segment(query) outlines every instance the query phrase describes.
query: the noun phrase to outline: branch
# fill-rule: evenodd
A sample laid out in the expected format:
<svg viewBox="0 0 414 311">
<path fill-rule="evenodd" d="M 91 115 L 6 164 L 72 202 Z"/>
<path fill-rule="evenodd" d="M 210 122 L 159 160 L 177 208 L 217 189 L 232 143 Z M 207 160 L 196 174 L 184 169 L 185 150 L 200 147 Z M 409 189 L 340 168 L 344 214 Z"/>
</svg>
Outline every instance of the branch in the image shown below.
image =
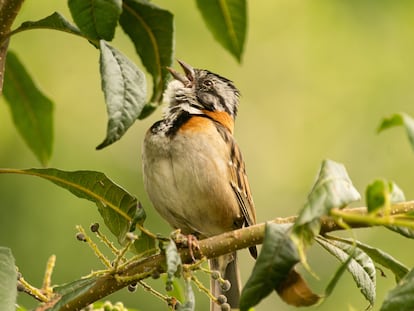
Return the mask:
<svg viewBox="0 0 414 311">
<path fill-rule="evenodd" d="M 5 63 L 9 40 L 8 39 L 8 34 L 15 19 L 19 11 L 24 0 L 0 0 L 0 95 L 3 87 L 4 75 Z"/>
<path fill-rule="evenodd" d="M 81 294 L 65 304 L 59 311 L 78 310 L 132 283 L 136 283 L 139 279 L 143 279 L 151 276 L 154 272 L 161 273 L 165 272 L 165 256 L 162 254 L 158 254 L 143 259 L 132 262 L 128 265 L 117 271 L 117 277 L 114 275 L 105 275 L 99 278 L 93 286 L 86 292 Z M 262 243 L 264 238 L 265 223 L 261 223 L 256 225 L 229 232 L 199 241 L 199 250 L 193 254 L 198 259 L 203 257 L 212 258 Z M 322 218 L 320 233 L 322 234 L 345 229 L 337 223 L 333 217 L 326 216 Z M 399 215 L 414 211 L 414 201 L 397 203 L 392 206 L 390 215 Z M 366 207 L 359 207 L 357 208 L 346 208 L 341 210 L 342 214 L 354 216 L 367 216 Z M 345 222 L 351 228 L 362 228 L 372 227 L 374 224 L 363 222 L 361 217 L 355 217 L 355 220 Z M 276 218 L 270 222 L 280 224 L 289 223 L 293 224 L 297 217 L 293 216 L 285 218 Z M 180 254 L 183 262 L 188 263 L 192 262 L 191 256 L 188 249 L 180 249 Z M 382 215 L 376 215 L 376 219 L 381 219 Z M 136 278 L 124 278 L 129 276 L 139 276 Z"/>
</svg>

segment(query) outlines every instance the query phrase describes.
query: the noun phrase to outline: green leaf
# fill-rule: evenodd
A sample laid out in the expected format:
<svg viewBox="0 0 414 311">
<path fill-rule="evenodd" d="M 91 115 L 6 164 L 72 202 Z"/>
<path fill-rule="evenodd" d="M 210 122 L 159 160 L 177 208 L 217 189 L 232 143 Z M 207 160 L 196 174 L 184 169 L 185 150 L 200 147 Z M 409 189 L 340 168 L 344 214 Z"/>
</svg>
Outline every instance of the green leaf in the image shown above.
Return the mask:
<svg viewBox="0 0 414 311">
<path fill-rule="evenodd" d="M 366 192 L 366 197 L 368 212 L 371 213 L 381 209 L 390 209 L 390 184 L 386 180 L 380 179 L 382 180 L 376 180 L 367 187 Z"/>
<path fill-rule="evenodd" d="M 242 291 L 240 301 L 240 310 L 245 311 L 259 303 L 264 298 L 270 294 L 273 290 L 278 289 L 280 285 L 284 282 L 293 268 L 299 261 L 299 257 L 295 246 L 287 233 L 291 225 L 282 225 L 271 223 L 266 223 L 265 234 L 262 248 L 251 274 L 245 286 Z"/>
<path fill-rule="evenodd" d="M 387 129 L 398 126 L 404 126 L 412 148 L 414 149 L 414 119 L 407 114 L 405 113 L 397 113 L 388 118 L 384 118 L 381 123 L 378 129 L 378 133 L 379 133 Z"/>
<path fill-rule="evenodd" d="M 116 49 L 102 40 L 100 42 L 100 68 L 102 83 L 102 88 L 104 92 L 108 116 L 107 135 L 103 142 L 96 149 L 101 149 L 120 139 L 139 116 L 145 104 L 147 94 L 146 93 L 147 89 L 145 75 L 128 58 Z"/>
<path fill-rule="evenodd" d="M 378 208 L 382 208 L 384 209 L 383 213 L 389 213 L 391 208 L 391 203 L 397 203 L 402 202 L 406 200 L 405 196 L 403 192 L 398 186 L 397 184 L 392 181 L 378 180 L 372 184 L 367 187 L 366 193 L 368 209 L 370 212 L 375 211 L 374 205 L 378 204 Z M 410 228 L 406 227 L 401 227 L 389 225 L 390 226 L 384 226 L 388 229 L 408 238 L 414 238 L 414 230 Z M 383 188 L 383 190 L 375 191 L 375 186 L 377 189 Z M 384 202 L 381 207 L 381 201 Z M 377 186 L 374 185 L 377 184 Z"/>
<path fill-rule="evenodd" d="M 201 0 L 197 0 L 197 4 L 199 9 L 206 24 L 216 40 L 240 62 L 244 47 L 247 25 L 247 5 L 245 0 L 213 0 L 207 1 Z"/>
<path fill-rule="evenodd" d="M 334 239 L 351 245 L 356 244 L 357 247 L 363 251 L 375 262 L 392 271 L 395 276 L 397 283 L 409 272 L 408 268 L 392 256 L 389 254 L 379 249 L 363 243 L 358 241 L 336 237 Z"/>
<path fill-rule="evenodd" d="M 156 240 L 152 237 L 143 232 L 142 231 L 139 237 L 134 243 L 134 248 L 136 253 L 138 254 L 142 254 L 149 255 L 154 253 L 157 251 L 156 246 Z"/>
<path fill-rule="evenodd" d="M 343 262 L 342 263 L 337 270 L 331 280 L 328 284 L 325 290 L 325 298 L 326 298 L 331 295 L 338 282 L 347 268 L 352 259 L 352 255 L 349 255 L 347 259 Z M 353 254 L 354 251 L 353 250 L 351 254 Z"/>
<path fill-rule="evenodd" d="M 172 289 L 173 281 L 173 280 L 177 273 L 180 273 L 180 271 L 182 264 L 181 258 L 178 252 L 175 242 L 171 239 L 170 238 L 170 242 L 167 245 L 165 251 L 167 267 L 167 271 L 166 290 L 168 291 Z"/>
<path fill-rule="evenodd" d="M 10 108 L 14 123 L 20 134 L 26 143 L 42 165 L 46 165 L 52 153 L 53 135 L 53 104 L 37 87 L 19 59 L 12 51 L 9 51 L 7 56 L 5 72 L 4 86 L 3 93 Z"/>
<path fill-rule="evenodd" d="M 384 226 L 388 229 L 403 236 L 407 238 L 414 239 L 414 230 L 410 228 L 406 227 L 391 226 L 391 225 L 389 226 Z"/>
<path fill-rule="evenodd" d="M 382 179 L 378 179 L 380 180 L 376 180 L 369 185 L 366 190 L 366 197 L 368 212 L 371 213 L 381 210 L 384 212 L 389 212 L 391 207 L 391 203 L 397 203 L 405 200 L 404 194 L 400 188 L 393 182 Z"/>
<path fill-rule="evenodd" d="M 60 296 L 57 302 L 51 307 L 46 310 L 50 311 L 56 311 L 61 310 L 66 303 L 75 300 L 80 296 L 88 292 L 90 288 L 94 286 L 97 280 L 97 277 L 88 277 L 90 278 L 85 278 L 61 285 L 53 287 L 53 292 L 59 294 Z"/>
<path fill-rule="evenodd" d="M 171 291 L 168 292 L 168 295 L 175 298 L 179 301 L 181 302 L 185 301 L 185 291 L 180 281 L 181 279 L 174 278 L 172 282 L 172 287 Z M 167 276 L 165 273 L 161 275 L 161 280 L 164 280 L 162 281 L 167 282 L 168 277 Z"/>
<path fill-rule="evenodd" d="M 351 274 L 357 286 L 361 291 L 364 296 L 373 306 L 376 294 L 375 290 L 376 286 L 376 271 L 375 266 L 371 258 L 366 253 L 352 245 L 320 236 L 315 238 L 318 243 L 330 253 L 336 257 L 340 262 L 345 263 L 351 255 L 352 259 L 347 266 L 347 269 Z"/>
<path fill-rule="evenodd" d="M 388 293 L 381 307 L 380 311 L 393 311 L 397 310 L 400 311 L 410 311 L 414 309 L 414 294 L 413 296 L 414 288 L 414 268 L 405 276 L 395 288 Z"/>
<path fill-rule="evenodd" d="M 328 215 L 331 209 L 336 208 L 342 208 L 350 203 L 360 199 L 360 195 L 354 187 L 347 173 L 345 168 L 342 164 L 329 160 L 324 160 L 320 169 L 319 175 L 309 195 L 304 207 L 301 211 L 293 227 L 292 238 L 298 247 L 301 257 L 303 263 L 305 263 L 304 246 L 311 243 L 314 237 L 319 233 L 320 227 L 320 216 Z"/>
<path fill-rule="evenodd" d="M 68 3 L 73 19 L 83 33 L 90 39 L 95 40 L 103 39 L 109 41 L 113 39 L 119 17 L 122 11 L 122 0 L 69 0 Z"/>
<path fill-rule="evenodd" d="M 9 311 L 14 311 L 16 302 L 17 292 L 17 273 L 14 258 L 10 249 L 5 247 L 0 247 L 0 310 Z"/>
<path fill-rule="evenodd" d="M 171 66 L 173 59 L 173 54 L 174 44 L 173 37 L 174 33 L 173 16 L 171 13 L 158 7 L 153 4 L 143 0 L 123 0 L 123 11 L 120 18 L 120 24 L 126 34 L 130 37 L 141 60 L 147 71 L 152 75 L 153 81 L 153 92 L 150 102 L 161 102 L 163 92 L 167 85 L 169 77 L 166 67 Z"/>
<path fill-rule="evenodd" d="M 80 198 L 86 199 L 95 203 L 108 228 L 118 239 L 121 244 L 124 244 L 126 234 L 130 229 L 134 227 L 133 218 L 136 213 L 137 206 L 137 199 L 111 180 L 104 173 L 93 171 L 74 171 L 72 172 L 55 169 L 29 169 L 25 170 L 11 169 L 0 169 L 0 173 L 10 173 L 37 176 L 47 180 L 69 191 L 76 196 Z"/>
<path fill-rule="evenodd" d="M 191 280 L 189 279 L 185 279 L 185 301 L 183 304 L 179 305 L 178 306 L 177 311 L 194 311 L 195 309 L 195 298 L 193 290 L 191 284 Z"/>
<path fill-rule="evenodd" d="M 13 31 L 13 34 L 16 33 L 27 30 L 38 29 L 50 29 L 57 30 L 65 32 L 76 35 L 82 36 L 82 35 L 79 29 L 68 21 L 58 12 L 54 12 L 54 13 L 40 20 L 36 21 L 27 21 L 22 23 L 18 28 Z"/>
</svg>

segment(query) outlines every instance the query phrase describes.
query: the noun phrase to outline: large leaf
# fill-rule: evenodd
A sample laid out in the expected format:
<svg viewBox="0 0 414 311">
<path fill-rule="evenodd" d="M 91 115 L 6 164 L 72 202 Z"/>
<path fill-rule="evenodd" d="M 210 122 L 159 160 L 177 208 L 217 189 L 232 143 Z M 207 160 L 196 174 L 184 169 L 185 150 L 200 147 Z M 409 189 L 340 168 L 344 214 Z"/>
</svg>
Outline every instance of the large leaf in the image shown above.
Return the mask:
<svg viewBox="0 0 414 311">
<path fill-rule="evenodd" d="M 0 247 L 0 310 L 9 311 L 14 311 L 16 302 L 17 292 L 17 273 L 14 258 L 9 248 Z"/>
<path fill-rule="evenodd" d="M 82 35 L 79 29 L 68 21 L 58 12 L 54 12 L 54 13 L 40 20 L 36 21 L 27 21 L 22 23 L 17 29 L 13 30 L 13 33 L 17 33 L 22 31 L 36 29 L 50 29 L 57 30 L 65 32 L 76 35 Z"/>
<path fill-rule="evenodd" d="M 304 245 L 311 243 L 314 236 L 318 234 L 320 229 L 320 217 L 329 214 L 329 211 L 334 208 L 342 208 L 350 203 L 360 199 L 360 195 L 354 187 L 347 173 L 345 168 L 342 164 L 329 160 L 324 160 L 320 169 L 319 175 L 309 195 L 304 207 L 301 211 L 293 227 L 293 233 L 292 237 L 298 246 L 301 253 L 302 260 L 304 260 L 303 249 Z"/>
<path fill-rule="evenodd" d="M 401 280 L 397 287 L 390 291 L 387 295 L 381 307 L 380 311 L 396 311 L 394 310 L 403 311 L 410 311 L 414 310 L 414 294 L 413 296 L 414 288 L 414 268 Z"/>
<path fill-rule="evenodd" d="M 42 165 L 46 165 L 52 153 L 53 135 L 53 104 L 37 87 L 19 59 L 13 52 L 9 51 L 7 56 L 5 76 L 3 93 L 10 108 L 14 123 L 20 134 Z"/>
<path fill-rule="evenodd" d="M 344 263 L 348 261 L 350 255 L 352 258 L 347 265 L 348 272 L 350 272 L 357 286 L 366 299 L 373 305 L 375 300 L 376 294 L 375 290 L 376 288 L 376 271 L 375 266 L 371 258 L 363 251 L 349 244 L 319 236 L 316 237 L 316 241 L 329 252 L 337 258 L 340 262 Z"/>
<path fill-rule="evenodd" d="M 160 8 L 149 2 L 144 0 L 123 0 L 123 11 L 120 18 L 120 23 L 123 29 L 133 42 L 136 50 L 140 57 L 143 64 L 147 70 L 152 75 L 153 81 L 153 92 L 150 102 L 161 102 L 163 92 L 167 84 L 169 76 L 166 67 L 171 66 L 173 58 L 173 36 L 174 32 L 173 19 L 173 15 L 169 12 Z M 151 105 L 145 110 L 147 115 L 154 109 Z"/>
<path fill-rule="evenodd" d="M 91 287 L 93 287 L 98 279 L 97 277 L 88 277 L 90 278 L 85 278 L 78 280 L 65 284 L 54 287 L 53 291 L 59 295 L 56 299 L 58 300 L 52 307 L 47 309 L 49 311 L 56 311 L 60 310 L 66 303 L 74 300 L 78 297 L 88 292 Z"/>
<path fill-rule="evenodd" d="M 335 240 L 346 243 L 350 245 L 355 245 L 363 251 L 375 262 L 392 271 L 395 276 L 397 282 L 399 282 L 409 271 L 407 267 L 389 254 L 379 249 L 363 243 L 354 240 L 346 239 L 335 237 Z"/>
<path fill-rule="evenodd" d="M 247 26 L 247 8 L 246 0 L 211 0 L 207 1 L 203 0 L 197 0 L 197 4 L 204 20 L 215 39 L 226 49 L 240 62 L 243 52 Z"/>
<path fill-rule="evenodd" d="M 140 114 L 145 104 L 147 94 L 146 93 L 147 89 L 145 75 L 128 58 L 112 46 L 108 45 L 105 41 L 100 40 L 100 68 L 102 83 L 102 88 L 104 92 L 107 108 L 108 117 L 107 134 L 105 140 L 96 149 L 101 149 L 120 139 L 129 128 L 135 121 Z"/>
<path fill-rule="evenodd" d="M 282 294 L 285 285 L 291 281 L 291 276 L 295 275 L 295 285 L 299 279 L 302 281 L 301 276 L 294 271 L 294 267 L 299 261 L 299 257 L 295 246 L 287 233 L 291 226 L 271 223 L 266 224 L 263 246 L 254 267 L 251 275 L 242 291 L 240 301 L 240 310 L 245 311 L 256 305 L 265 297 L 276 289 L 283 299 L 284 297 Z M 316 303 L 319 298 L 315 295 L 310 294 L 310 301 Z M 294 304 L 293 300 L 287 302 Z"/>
<path fill-rule="evenodd" d="M 93 171 L 74 171 L 72 172 L 55 169 L 29 169 L 25 170 L 11 169 L 0 169 L 0 173 L 10 173 L 36 176 L 48 180 L 61 187 L 69 191 L 76 196 L 94 202 L 98 207 L 98 209 L 110 231 L 116 236 L 121 244 L 124 244 L 126 234 L 134 224 L 134 218 L 138 211 L 137 199 L 111 180 L 104 173 Z"/>
<path fill-rule="evenodd" d="M 412 148 L 414 149 L 414 119 L 407 114 L 405 113 L 398 113 L 386 118 L 384 118 L 381 123 L 378 129 L 378 132 L 381 132 L 387 129 L 398 126 L 404 126 L 408 137 Z"/>
<path fill-rule="evenodd" d="M 118 20 L 122 10 L 122 0 L 69 0 L 68 3 L 73 19 L 80 29 L 89 39 L 96 40 L 103 39 L 109 41 L 113 39 Z"/>
</svg>

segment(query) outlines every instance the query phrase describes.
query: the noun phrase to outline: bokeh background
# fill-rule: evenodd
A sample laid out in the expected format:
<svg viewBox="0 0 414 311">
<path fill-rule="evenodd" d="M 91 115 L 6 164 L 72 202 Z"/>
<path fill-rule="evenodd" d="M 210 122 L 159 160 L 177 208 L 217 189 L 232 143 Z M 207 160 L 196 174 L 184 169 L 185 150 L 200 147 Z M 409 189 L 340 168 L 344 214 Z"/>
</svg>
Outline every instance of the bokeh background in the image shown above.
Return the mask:
<svg viewBox="0 0 414 311">
<path fill-rule="evenodd" d="M 401 111 L 414 115 L 414 1 L 328 0 L 301 1 L 297 0 L 251 1 L 248 10 L 249 18 L 247 42 L 242 64 L 238 63 L 216 43 L 202 21 L 193 1 L 156 0 L 156 4 L 168 9 L 175 15 L 176 31 L 176 57 L 196 67 L 206 68 L 234 80 L 242 94 L 240 111 L 236 126 L 236 137 L 243 151 L 260 223 L 276 217 L 294 215 L 300 210 L 313 183 L 322 160 L 327 158 L 344 163 L 355 186 L 363 194 L 368 183 L 381 177 L 396 181 L 410 200 L 414 197 L 414 155 L 402 129 L 394 129 L 378 135 L 376 130 L 382 118 Z M 85 169 L 102 171 L 141 200 L 148 214 L 146 225 L 153 231 L 167 234 L 170 229 L 154 212 L 143 189 L 140 158 L 142 137 L 146 129 L 161 116 L 161 110 L 134 125 L 122 140 L 102 151 L 95 151 L 95 146 L 103 140 L 106 128 L 106 114 L 98 72 L 98 51 L 85 41 L 67 34 L 53 31 L 38 30 L 19 34 L 12 38 L 10 46 L 18 55 L 40 87 L 55 103 L 55 147 L 50 166 L 67 170 Z M 47 182 L 33 177 L 2 175 L 0 179 L 0 245 L 10 247 L 25 278 L 40 287 L 46 260 L 52 253 L 58 256 L 53 280 L 57 284 L 70 281 L 102 267 L 89 248 L 75 240 L 75 224 L 86 226 L 101 219 L 95 206 Z M 0 167 L 27 168 L 40 166 L 14 128 L 7 105 L 0 99 Z M 392 253 L 410 268 L 414 265 L 413 242 L 380 228 L 354 231 L 358 239 Z M 309 310 L 364 310 L 367 304 L 349 275 L 345 275 L 332 295 L 321 305 Z M 337 265 L 336 261 L 316 245 L 309 252 L 310 264 L 321 280 L 307 277 L 313 289 L 321 294 Z M 37 20 L 57 11 L 70 18 L 65 1 L 27 0 L 15 25 L 27 20 Z M 142 290 L 132 294 L 124 290 L 109 298 L 141 310 L 167 310 L 163 303 Z M 125 34 L 118 28 L 114 44 L 140 66 L 140 61 Z M 378 300 L 374 310 L 378 310 L 388 290 L 394 286 L 394 277 L 386 271 L 387 277 L 378 277 Z M 294 310 L 273 294 L 260 304 L 255 310 Z M 254 262 L 244 250 L 240 255 L 243 279 L 247 279 Z M 206 310 L 207 299 L 199 294 L 197 310 Z M 20 294 L 19 302 L 28 307 L 34 306 L 32 300 Z M 162 290 L 161 281 L 149 281 L 154 286 Z"/>
</svg>

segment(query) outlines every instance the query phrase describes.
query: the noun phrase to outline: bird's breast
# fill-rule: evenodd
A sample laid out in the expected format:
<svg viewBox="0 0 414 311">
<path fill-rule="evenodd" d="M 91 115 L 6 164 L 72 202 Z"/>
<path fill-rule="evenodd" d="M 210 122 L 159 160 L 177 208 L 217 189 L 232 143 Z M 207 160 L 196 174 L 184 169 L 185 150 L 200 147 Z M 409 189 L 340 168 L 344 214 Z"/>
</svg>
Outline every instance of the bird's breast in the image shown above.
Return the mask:
<svg viewBox="0 0 414 311">
<path fill-rule="evenodd" d="M 210 236 L 234 229 L 234 221 L 240 217 L 239 207 L 229 181 L 230 176 L 229 167 L 229 153 L 227 145 L 217 130 L 213 121 L 202 117 L 193 117 L 180 127 L 176 135 L 171 137 L 164 135 L 157 135 L 149 131 L 145 139 L 143 149 L 143 163 L 144 181 L 147 192 L 154 206 L 158 211 L 173 227 L 182 229 L 185 233 L 196 233 L 203 236 Z"/>
</svg>

